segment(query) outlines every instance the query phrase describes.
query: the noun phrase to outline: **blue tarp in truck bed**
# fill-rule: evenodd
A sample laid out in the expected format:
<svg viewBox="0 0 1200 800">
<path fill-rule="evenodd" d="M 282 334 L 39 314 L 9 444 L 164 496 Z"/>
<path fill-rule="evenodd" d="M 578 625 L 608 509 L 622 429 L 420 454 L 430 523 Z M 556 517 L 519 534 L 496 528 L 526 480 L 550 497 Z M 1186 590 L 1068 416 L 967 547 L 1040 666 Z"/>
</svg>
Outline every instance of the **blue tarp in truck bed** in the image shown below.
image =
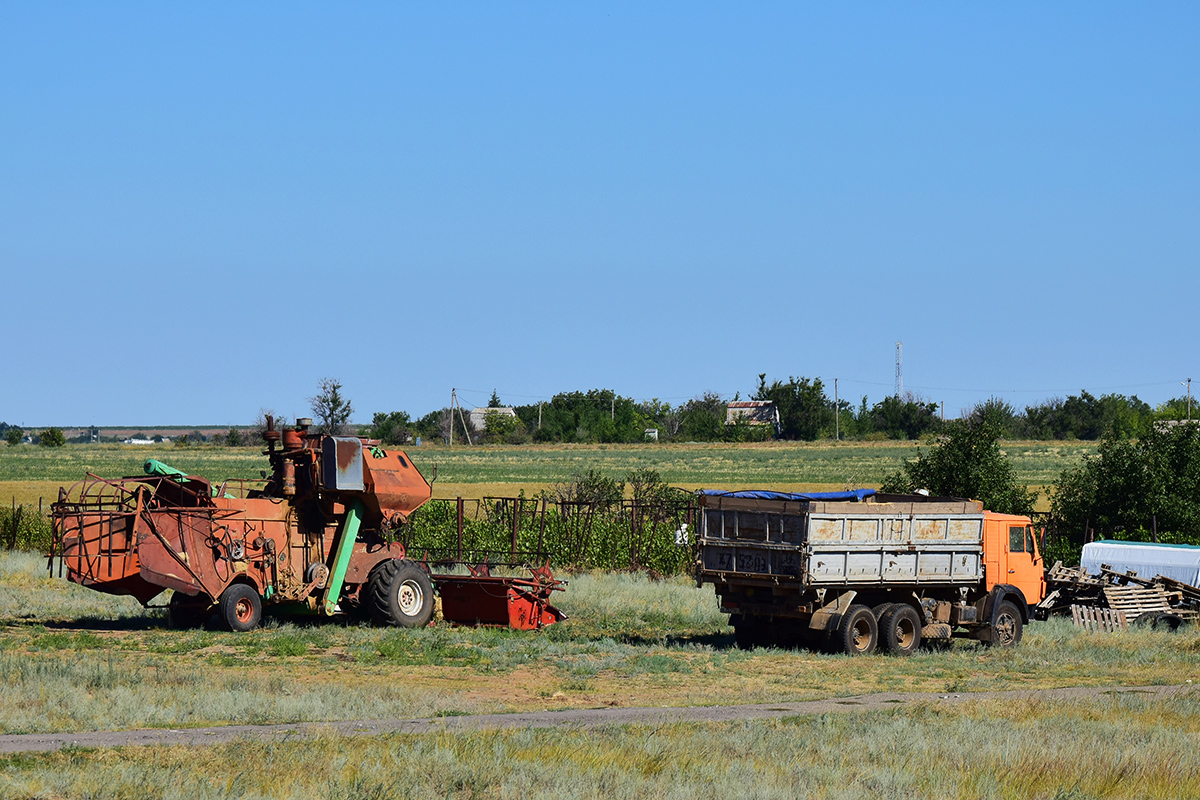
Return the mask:
<svg viewBox="0 0 1200 800">
<path fill-rule="evenodd" d="M 724 497 L 743 499 L 794 501 L 861 501 L 865 498 L 876 494 L 876 489 L 857 489 L 848 491 L 832 492 L 789 493 L 763 490 L 732 491 L 714 490 L 700 490 L 699 493 L 707 496 Z"/>
</svg>

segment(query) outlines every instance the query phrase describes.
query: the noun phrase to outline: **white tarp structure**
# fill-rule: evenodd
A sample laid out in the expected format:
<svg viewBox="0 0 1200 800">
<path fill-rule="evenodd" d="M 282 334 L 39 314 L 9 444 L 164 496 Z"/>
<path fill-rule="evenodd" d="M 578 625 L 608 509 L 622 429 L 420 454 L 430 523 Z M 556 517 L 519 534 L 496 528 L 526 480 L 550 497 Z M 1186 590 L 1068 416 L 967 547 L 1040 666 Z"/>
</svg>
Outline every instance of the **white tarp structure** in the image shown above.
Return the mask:
<svg viewBox="0 0 1200 800">
<path fill-rule="evenodd" d="M 1084 544 L 1080 567 L 1089 574 L 1098 575 L 1102 564 L 1108 564 L 1116 572 L 1135 571 L 1140 578 L 1151 579 L 1159 575 L 1183 582 L 1193 586 L 1200 586 L 1200 547 L 1187 545 L 1174 545 L 1103 540 Z"/>
</svg>

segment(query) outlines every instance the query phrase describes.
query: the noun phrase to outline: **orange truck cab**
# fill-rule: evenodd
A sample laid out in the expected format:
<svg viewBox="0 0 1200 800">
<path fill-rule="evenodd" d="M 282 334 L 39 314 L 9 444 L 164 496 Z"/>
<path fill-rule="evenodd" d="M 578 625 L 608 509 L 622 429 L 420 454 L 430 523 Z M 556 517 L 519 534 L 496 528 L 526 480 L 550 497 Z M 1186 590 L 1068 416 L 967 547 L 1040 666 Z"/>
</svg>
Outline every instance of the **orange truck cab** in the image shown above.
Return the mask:
<svg viewBox="0 0 1200 800">
<path fill-rule="evenodd" d="M 999 584 L 1011 585 L 1021 590 L 1029 607 L 1037 604 L 1045 595 L 1044 565 L 1040 555 L 1030 519 L 1023 516 L 1002 514 L 986 511 L 984 521 L 983 554 L 986 589 L 990 591 Z"/>
</svg>

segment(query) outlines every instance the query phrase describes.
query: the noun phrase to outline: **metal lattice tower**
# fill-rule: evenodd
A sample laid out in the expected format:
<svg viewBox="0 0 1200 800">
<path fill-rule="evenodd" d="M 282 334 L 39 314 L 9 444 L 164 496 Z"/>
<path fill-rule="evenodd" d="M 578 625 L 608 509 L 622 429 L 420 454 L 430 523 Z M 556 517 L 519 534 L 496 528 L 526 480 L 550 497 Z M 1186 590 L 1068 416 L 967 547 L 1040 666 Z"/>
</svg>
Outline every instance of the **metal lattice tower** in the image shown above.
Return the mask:
<svg viewBox="0 0 1200 800">
<path fill-rule="evenodd" d="M 902 357 L 902 342 L 896 342 L 895 370 L 895 395 L 897 399 L 901 399 L 903 394 Z"/>
</svg>

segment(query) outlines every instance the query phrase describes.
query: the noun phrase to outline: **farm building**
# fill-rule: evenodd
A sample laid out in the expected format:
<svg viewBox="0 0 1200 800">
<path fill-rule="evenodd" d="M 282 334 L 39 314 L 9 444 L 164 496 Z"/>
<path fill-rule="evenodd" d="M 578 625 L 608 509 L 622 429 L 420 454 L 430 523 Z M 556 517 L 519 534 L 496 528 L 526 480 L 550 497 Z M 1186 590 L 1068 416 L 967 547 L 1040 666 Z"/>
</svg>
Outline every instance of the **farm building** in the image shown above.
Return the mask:
<svg viewBox="0 0 1200 800">
<path fill-rule="evenodd" d="M 473 429 L 479 431 L 484 431 L 487 427 L 487 415 L 491 412 L 500 416 L 516 418 L 517 415 L 512 407 L 479 407 L 472 409 L 469 415 L 469 420 Z"/>
<path fill-rule="evenodd" d="M 772 401 L 734 401 L 727 404 L 726 424 L 731 425 L 739 423 L 757 426 L 771 426 L 777 435 L 781 428 L 781 423 L 778 409 Z"/>
</svg>

